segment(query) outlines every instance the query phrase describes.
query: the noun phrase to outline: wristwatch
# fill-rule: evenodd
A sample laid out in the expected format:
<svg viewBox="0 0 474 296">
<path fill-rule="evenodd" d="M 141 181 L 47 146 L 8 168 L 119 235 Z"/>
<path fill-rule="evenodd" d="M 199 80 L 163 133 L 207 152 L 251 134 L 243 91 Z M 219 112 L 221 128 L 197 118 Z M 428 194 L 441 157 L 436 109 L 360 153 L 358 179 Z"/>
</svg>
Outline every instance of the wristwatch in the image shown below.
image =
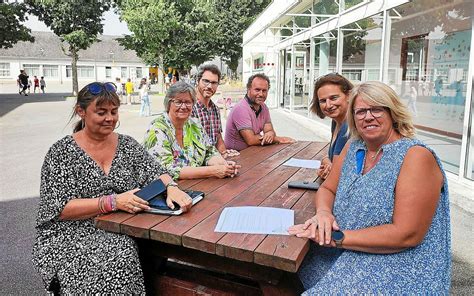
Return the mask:
<svg viewBox="0 0 474 296">
<path fill-rule="evenodd" d="M 345 237 L 343 232 L 341 231 L 332 231 L 332 232 L 331 236 L 335 243 L 337 248 L 342 248 L 342 243 Z"/>
<path fill-rule="evenodd" d="M 168 189 L 169 185 L 170 186 L 178 187 L 178 184 L 174 181 L 173 180 L 171 181 L 166 185 L 166 189 Z"/>
</svg>

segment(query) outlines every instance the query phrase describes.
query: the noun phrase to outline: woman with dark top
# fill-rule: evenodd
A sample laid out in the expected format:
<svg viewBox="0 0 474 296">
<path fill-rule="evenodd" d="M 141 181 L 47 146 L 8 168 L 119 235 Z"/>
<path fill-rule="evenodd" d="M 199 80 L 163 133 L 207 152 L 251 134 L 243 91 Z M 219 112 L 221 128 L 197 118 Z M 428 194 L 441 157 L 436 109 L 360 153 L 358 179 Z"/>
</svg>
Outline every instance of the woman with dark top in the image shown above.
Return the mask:
<svg viewBox="0 0 474 296">
<path fill-rule="evenodd" d="M 327 116 L 332 119 L 331 128 L 331 141 L 327 157 L 324 157 L 320 168 L 317 175 L 323 179 L 327 178 L 331 170 L 334 159 L 338 157 L 347 141 L 348 140 L 346 116 L 348 105 L 348 96 L 350 91 L 353 87 L 352 83 L 341 75 L 336 73 L 331 73 L 322 76 L 316 80 L 314 88 L 314 93 L 311 105 L 311 111 L 323 119 Z"/>
<path fill-rule="evenodd" d="M 144 283 L 135 241 L 126 235 L 107 232 L 94 227 L 94 217 L 103 214 L 119 210 L 136 213 L 149 208 L 147 202 L 134 195 L 137 190 L 158 178 L 167 186 L 167 203 L 176 202 L 187 211 L 191 206 L 191 198 L 177 187 L 162 166 L 131 137 L 115 133 L 114 130 L 119 119 L 118 112 L 120 102 L 114 84 L 93 82 L 87 85 L 79 92 L 73 116 L 77 115 L 81 118 L 74 128 L 74 133 L 61 139 L 50 148 L 43 163 L 41 174 L 40 199 L 36 226 L 37 236 L 33 251 L 33 261 L 49 291 L 62 294 L 144 294 Z"/>
</svg>

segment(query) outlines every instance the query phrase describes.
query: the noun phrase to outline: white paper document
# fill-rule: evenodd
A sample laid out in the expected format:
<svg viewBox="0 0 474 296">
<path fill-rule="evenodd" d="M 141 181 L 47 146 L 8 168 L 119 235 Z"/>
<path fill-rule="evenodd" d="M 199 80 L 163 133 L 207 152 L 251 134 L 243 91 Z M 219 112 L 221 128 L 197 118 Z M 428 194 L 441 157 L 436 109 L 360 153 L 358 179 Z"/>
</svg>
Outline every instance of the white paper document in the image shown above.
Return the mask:
<svg viewBox="0 0 474 296">
<path fill-rule="evenodd" d="M 247 233 L 252 234 L 270 234 L 289 235 L 287 229 L 294 224 L 294 211 L 287 209 L 264 207 L 258 207 L 246 206 L 244 207 L 228 207 L 223 210 L 216 225 L 215 232 Z"/>
<path fill-rule="evenodd" d="M 314 169 L 319 169 L 321 162 L 318 160 L 307 160 L 303 159 L 291 158 L 286 162 L 282 165 L 288 166 L 305 168 Z"/>
</svg>

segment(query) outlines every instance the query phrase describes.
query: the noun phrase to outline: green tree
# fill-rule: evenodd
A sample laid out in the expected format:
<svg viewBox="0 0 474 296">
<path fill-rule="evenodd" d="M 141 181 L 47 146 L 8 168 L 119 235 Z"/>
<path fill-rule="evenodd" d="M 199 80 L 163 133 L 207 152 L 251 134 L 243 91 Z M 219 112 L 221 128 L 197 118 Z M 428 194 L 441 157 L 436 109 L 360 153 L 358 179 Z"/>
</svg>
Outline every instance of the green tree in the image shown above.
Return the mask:
<svg viewBox="0 0 474 296">
<path fill-rule="evenodd" d="M 227 64 L 234 73 L 236 73 L 239 61 L 242 56 L 243 33 L 270 2 L 269 0 L 259 0 L 255 1 L 249 0 L 215 0 L 213 18 L 213 24 L 216 28 L 215 39 L 216 44 L 218 47 L 217 53 Z"/>
<path fill-rule="evenodd" d="M 20 23 L 27 20 L 26 13 L 26 6 L 22 3 L 6 3 L 0 2 L 0 25 L 2 32 L 0 35 L 0 48 L 10 48 L 19 41 L 26 41 L 33 42 L 35 38 L 30 35 L 31 30 Z"/>
<path fill-rule="evenodd" d="M 153 65 L 158 65 L 162 70 L 171 67 L 181 70 L 188 70 L 193 65 L 198 65 L 214 56 L 216 51 L 211 38 L 213 32 L 209 22 L 209 14 L 210 8 L 209 1 L 203 0 L 183 0 L 179 1 L 165 0 L 150 1 L 146 0 L 125 0 L 120 2 L 118 10 L 122 20 L 126 22 L 132 34 L 120 39 L 121 44 L 128 48 L 136 51 L 137 55 L 147 63 Z"/>
<path fill-rule="evenodd" d="M 146 0 L 124 0 L 119 3 L 118 10 L 122 20 L 126 22 L 132 34 L 118 39 L 120 43 L 128 49 L 134 50 L 141 59 L 146 63 L 150 65 L 157 65 L 163 70 L 163 63 L 164 53 L 168 53 L 173 50 L 173 42 L 176 37 L 173 34 L 181 24 L 180 21 L 181 16 L 175 7 L 175 3 L 169 3 L 163 0 L 152 1 Z"/>
<path fill-rule="evenodd" d="M 214 57 L 217 52 L 217 48 L 214 43 L 215 29 L 211 24 L 211 18 L 210 13 L 212 8 L 209 1 L 203 0 L 198 0 L 192 1 L 189 0 L 185 1 L 180 1 L 176 7 L 180 13 L 181 17 L 180 25 L 174 33 L 175 38 L 172 51 L 165 53 L 164 59 L 165 65 L 181 70 L 186 70 L 190 69 L 192 65 L 197 66 Z"/>
<path fill-rule="evenodd" d="M 79 58 L 79 51 L 86 49 L 95 42 L 98 41 L 97 36 L 103 32 L 103 25 L 101 22 L 103 19 L 103 13 L 111 9 L 112 1 L 104 0 L 91 0 L 86 2 L 70 0 L 65 1 L 53 0 L 49 1 L 33 0 L 25 0 L 30 12 L 35 15 L 42 21 L 57 35 L 58 35 L 63 43 L 62 48 L 65 53 L 72 58 L 71 67 L 72 65 L 73 93 L 78 94 L 77 65 Z"/>
</svg>

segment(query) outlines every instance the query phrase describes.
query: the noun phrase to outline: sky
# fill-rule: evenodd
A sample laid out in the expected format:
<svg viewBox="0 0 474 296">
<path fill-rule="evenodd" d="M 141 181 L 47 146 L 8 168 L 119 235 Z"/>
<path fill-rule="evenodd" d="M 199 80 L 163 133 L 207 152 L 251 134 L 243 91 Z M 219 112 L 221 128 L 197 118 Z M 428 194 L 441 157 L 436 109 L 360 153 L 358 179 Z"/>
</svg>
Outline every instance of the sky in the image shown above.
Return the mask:
<svg viewBox="0 0 474 296">
<path fill-rule="evenodd" d="M 103 35 L 113 35 L 118 36 L 116 35 L 131 34 L 125 22 L 120 22 L 119 18 L 120 17 L 111 10 L 104 14 L 104 30 Z M 32 15 L 28 15 L 28 21 L 25 22 L 25 25 L 33 31 L 47 31 L 52 32 L 43 22 L 39 21 L 37 17 Z"/>
</svg>

